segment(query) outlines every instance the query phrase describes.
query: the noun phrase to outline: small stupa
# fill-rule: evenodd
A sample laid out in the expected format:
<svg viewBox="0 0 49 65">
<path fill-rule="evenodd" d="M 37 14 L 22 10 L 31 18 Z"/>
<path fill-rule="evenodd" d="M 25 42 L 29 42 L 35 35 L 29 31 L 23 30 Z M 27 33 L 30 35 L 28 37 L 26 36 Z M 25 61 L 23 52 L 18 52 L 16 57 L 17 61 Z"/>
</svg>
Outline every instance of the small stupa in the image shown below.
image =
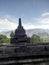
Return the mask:
<svg viewBox="0 0 49 65">
<path fill-rule="evenodd" d="M 30 41 L 29 40 L 27 37 L 25 30 L 22 25 L 21 22 L 21 18 L 19 18 L 19 24 L 16 30 L 15 29 L 15 34 L 13 38 L 11 38 L 10 43 L 13 44 L 22 43 Z"/>
</svg>

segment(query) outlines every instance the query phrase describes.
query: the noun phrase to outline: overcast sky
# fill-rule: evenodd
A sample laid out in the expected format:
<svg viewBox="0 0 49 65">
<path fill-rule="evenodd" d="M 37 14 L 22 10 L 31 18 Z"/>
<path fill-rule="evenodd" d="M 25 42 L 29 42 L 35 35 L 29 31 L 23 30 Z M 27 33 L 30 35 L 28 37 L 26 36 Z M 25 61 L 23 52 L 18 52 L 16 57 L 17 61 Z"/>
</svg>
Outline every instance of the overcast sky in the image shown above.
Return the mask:
<svg viewBox="0 0 49 65">
<path fill-rule="evenodd" d="M 16 30 L 15 29 L 17 28 L 18 24 L 18 19 L 21 18 L 22 20 L 22 25 L 23 25 L 25 29 L 32 29 L 36 28 L 49 29 L 49 0 L 0 0 L 0 31 Z"/>
</svg>

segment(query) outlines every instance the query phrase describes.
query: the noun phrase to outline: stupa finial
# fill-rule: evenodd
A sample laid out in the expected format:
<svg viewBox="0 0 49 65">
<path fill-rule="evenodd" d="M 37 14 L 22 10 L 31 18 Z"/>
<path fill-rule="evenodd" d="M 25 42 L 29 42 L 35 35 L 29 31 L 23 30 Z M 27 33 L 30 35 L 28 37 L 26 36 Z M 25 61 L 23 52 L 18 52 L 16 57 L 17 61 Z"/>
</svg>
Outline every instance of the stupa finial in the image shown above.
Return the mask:
<svg viewBox="0 0 49 65">
<path fill-rule="evenodd" d="M 21 18 L 19 18 L 19 26 L 22 26 L 21 22 Z"/>
</svg>

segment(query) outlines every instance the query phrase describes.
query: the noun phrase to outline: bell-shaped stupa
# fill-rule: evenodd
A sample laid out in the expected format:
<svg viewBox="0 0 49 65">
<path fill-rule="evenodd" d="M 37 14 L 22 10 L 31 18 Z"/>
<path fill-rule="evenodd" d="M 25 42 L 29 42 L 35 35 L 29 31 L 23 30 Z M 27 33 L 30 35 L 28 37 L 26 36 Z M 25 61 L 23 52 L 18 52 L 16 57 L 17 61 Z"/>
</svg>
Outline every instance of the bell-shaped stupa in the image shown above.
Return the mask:
<svg viewBox="0 0 49 65">
<path fill-rule="evenodd" d="M 11 43 L 14 44 L 26 42 L 28 42 L 28 40 L 25 30 L 22 25 L 21 22 L 21 18 L 19 18 L 19 24 L 16 30 L 15 29 L 15 34 L 13 38 L 11 38 Z"/>
</svg>

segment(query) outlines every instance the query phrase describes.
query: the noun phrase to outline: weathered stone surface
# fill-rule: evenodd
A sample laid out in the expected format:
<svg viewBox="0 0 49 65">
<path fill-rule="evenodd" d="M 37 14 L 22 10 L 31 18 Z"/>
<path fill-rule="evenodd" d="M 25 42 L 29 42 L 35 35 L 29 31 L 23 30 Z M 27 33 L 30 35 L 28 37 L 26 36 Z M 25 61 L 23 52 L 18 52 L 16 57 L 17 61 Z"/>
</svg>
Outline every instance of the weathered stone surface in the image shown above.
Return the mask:
<svg viewBox="0 0 49 65">
<path fill-rule="evenodd" d="M 16 30 L 15 29 L 15 34 L 13 38 L 11 38 L 11 44 L 16 44 L 21 42 L 22 43 L 31 41 L 27 38 L 27 36 L 25 30 L 22 25 L 21 22 L 21 18 L 19 18 L 19 24 Z"/>
</svg>

